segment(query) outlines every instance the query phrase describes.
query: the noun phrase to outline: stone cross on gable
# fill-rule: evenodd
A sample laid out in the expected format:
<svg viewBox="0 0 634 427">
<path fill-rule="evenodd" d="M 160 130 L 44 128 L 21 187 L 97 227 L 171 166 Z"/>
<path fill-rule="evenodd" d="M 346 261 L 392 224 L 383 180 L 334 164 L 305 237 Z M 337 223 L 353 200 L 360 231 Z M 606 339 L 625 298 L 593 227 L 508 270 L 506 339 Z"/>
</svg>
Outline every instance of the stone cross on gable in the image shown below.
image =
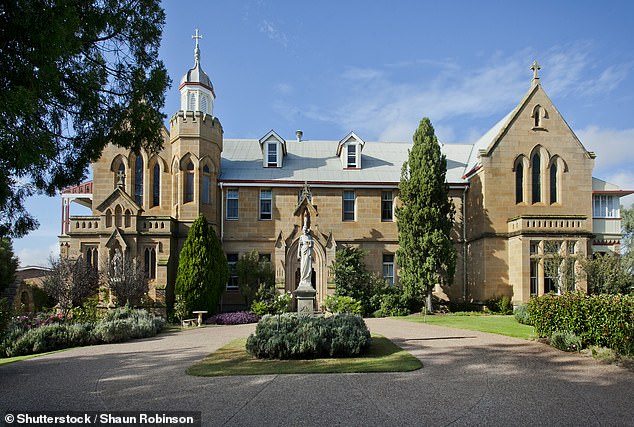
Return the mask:
<svg viewBox="0 0 634 427">
<path fill-rule="evenodd" d="M 541 68 L 536 59 L 531 66 L 531 70 L 533 70 L 534 74 L 533 80 L 534 79 L 539 79 L 538 72 Z"/>
<path fill-rule="evenodd" d="M 117 174 L 118 180 L 117 185 L 118 187 L 122 187 L 124 186 L 124 182 L 125 174 L 122 170 L 119 170 Z"/>
</svg>

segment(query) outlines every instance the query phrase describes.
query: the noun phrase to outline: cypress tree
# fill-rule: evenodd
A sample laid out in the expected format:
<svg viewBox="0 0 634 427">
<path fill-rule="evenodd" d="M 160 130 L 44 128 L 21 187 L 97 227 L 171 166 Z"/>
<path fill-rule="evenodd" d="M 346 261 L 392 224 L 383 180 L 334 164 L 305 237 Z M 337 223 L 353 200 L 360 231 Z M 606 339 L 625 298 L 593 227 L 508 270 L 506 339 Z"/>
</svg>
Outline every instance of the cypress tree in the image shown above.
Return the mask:
<svg viewBox="0 0 634 427">
<path fill-rule="evenodd" d="M 452 284 L 456 263 L 456 252 L 449 235 L 453 225 L 455 210 L 448 193 L 449 189 L 446 180 L 446 157 L 442 153 L 429 118 L 423 118 L 413 136 L 413 146 L 408 152 L 408 160 L 403 164 L 399 188 L 402 205 L 396 208 L 396 214 L 399 237 L 399 248 L 397 252 L 397 259 L 401 269 L 401 282 L 407 296 L 421 302 L 426 296 L 426 306 L 428 311 L 432 311 L 431 295 L 434 287 L 437 283 Z"/>
<path fill-rule="evenodd" d="M 209 226 L 204 216 L 200 215 L 192 224 L 180 255 L 175 290 L 176 297 L 180 295 L 188 314 L 194 310 L 206 310 L 210 312 L 215 312 L 228 278 L 228 265 L 220 244 L 213 228 Z"/>
</svg>

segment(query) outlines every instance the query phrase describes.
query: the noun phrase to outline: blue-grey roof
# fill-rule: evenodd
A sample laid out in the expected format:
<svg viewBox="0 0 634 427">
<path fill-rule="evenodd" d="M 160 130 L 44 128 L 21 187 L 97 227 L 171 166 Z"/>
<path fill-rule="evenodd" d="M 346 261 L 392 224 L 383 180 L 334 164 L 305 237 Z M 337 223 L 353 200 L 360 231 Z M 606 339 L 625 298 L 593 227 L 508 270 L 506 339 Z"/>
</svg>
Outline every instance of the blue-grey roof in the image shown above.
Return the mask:
<svg viewBox="0 0 634 427">
<path fill-rule="evenodd" d="M 408 153 L 411 143 L 397 142 L 367 142 L 364 146 L 362 153 L 361 169 L 354 170 L 344 169 L 340 159 L 336 154 L 339 141 L 305 140 L 298 142 L 294 140 L 287 140 L 287 156 L 285 156 L 282 168 L 273 168 L 263 167 L 262 153 L 259 141 L 255 139 L 224 139 L 220 180 L 225 181 L 266 181 L 327 183 L 389 184 L 394 185 L 399 183 L 403 161 L 407 159 Z M 447 144 L 442 146 L 442 150 L 447 157 L 447 182 L 452 183 L 464 183 L 463 177 L 472 145 Z"/>
</svg>

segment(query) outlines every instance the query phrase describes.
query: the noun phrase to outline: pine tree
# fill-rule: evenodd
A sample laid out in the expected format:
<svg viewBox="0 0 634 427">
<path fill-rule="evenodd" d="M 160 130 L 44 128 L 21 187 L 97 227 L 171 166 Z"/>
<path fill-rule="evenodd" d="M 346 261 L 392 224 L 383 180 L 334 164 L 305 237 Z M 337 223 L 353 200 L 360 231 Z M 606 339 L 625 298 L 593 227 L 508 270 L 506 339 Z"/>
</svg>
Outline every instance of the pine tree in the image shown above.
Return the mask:
<svg viewBox="0 0 634 427">
<path fill-rule="evenodd" d="M 176 297 L 180 295 L 187 312 L 195 310 L 206 310 L 210 312 L 215 312 L 229 275 L 227 262 L 218 239 L 213 228 L 209 226 L 204 216 L 200 215 L 192 224 L 180 255 L 175 290 Z"/>
<path fill-rule="evenodd" d="M 11 240 L 7 238 L 0 238 L 0 293 L 7 287 L 14 283 L 15 279 L 15 275 L 18 265 L 18 258 L 14 256 L 14 254 Z"/>
<path fill-rule="evenodd" d="M 455 211 L 453 204 L 449 197 L 446 179 L 446 157 L 442 153 L 429 118 L 423 118 L 413 136 L 413 146 L 408 152 L 408 160 L 403 164 L 399 188 L 400 192 L 399 197 L 402 203 L 396 210 L 399 239 L 399 248 L 397 252 L 397 259 L 401 269 L 401 282 L 408 297 L 420 301 L 426 297 L 426 306 L 428 311 L 432 311 L 432 290 L 437 283 L 452 284 L 456 263 L 456 252 L 450 237 Z"/>
</svg>

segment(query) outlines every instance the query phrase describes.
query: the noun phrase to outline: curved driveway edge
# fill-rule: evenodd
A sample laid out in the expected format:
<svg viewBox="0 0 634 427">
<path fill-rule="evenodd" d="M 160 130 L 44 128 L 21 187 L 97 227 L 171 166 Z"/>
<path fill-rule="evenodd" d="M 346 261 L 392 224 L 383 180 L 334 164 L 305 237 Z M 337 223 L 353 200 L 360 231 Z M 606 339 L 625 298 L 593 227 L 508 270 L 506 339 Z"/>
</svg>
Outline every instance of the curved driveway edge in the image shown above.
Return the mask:
<svg viewBox="0 0 634 427">
<path fill-rule="evenodd" d="M 213 326 L 160 335 L 154 338 L 119 344 L 80 348 L 0 366 L 0 412 L 27 410 L 143 410 L 147 411 L 186 410 L 202 411 L 203 425 L 245 425 L 256 426 L 279 425 L 417 425 L 634 425 L 634 373 L 575 354 L 564 353 L 541 344 L 502 336 L 390 319 L 366 319 L 370 329 L 389 338 L 423 361 L 423 370 L 404 373 L 283 375 L 207 378 L 186 376 L 186 368 L 231 340 L 248 335 L 255 325 Z"/>
</svg>

